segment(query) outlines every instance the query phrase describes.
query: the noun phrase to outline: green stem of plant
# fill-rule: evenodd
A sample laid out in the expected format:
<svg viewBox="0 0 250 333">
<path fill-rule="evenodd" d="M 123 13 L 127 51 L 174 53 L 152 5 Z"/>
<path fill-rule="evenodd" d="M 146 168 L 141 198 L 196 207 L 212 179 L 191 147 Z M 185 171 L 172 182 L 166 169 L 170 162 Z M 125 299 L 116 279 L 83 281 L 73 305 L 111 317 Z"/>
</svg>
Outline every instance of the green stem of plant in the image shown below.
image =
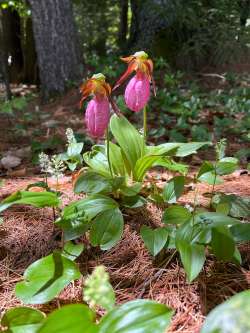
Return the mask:
<svg viewBox="0 0 250 333">
<path fill-rule="evenodd" d="M 214 178 L 212 187 L 211 196 L 210 203 L 210 207 L 212 207 L 212 201 L 214 193 L 215 186 L 217 175 L 216 169 L 217 167 L 217 159 L 216 162 L 214 166 Z"/>
<path fill-rule="evenodd" d="M 144 141 L 146 145 L 147 135 L 147 106 L 145 106 L 143 110 L 143 129 Z"/>
<path fill-rule="evenodd" d="M 113 178 L 113 174 L 110 158 L 110 147 L 109 132 L 109 127 L 107 127 L 106 133 L 107 149 L 107 157 L 110 173 L 112 178 Z"/>
</svg>

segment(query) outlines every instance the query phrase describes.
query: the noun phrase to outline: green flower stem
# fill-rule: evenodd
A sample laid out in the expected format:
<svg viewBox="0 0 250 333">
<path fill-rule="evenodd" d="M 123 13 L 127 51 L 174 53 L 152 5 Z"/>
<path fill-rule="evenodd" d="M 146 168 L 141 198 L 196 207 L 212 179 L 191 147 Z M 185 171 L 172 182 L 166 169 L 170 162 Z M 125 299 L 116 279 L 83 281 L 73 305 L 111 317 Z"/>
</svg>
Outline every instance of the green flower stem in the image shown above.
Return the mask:
<svg viewBox="0 0 250 333">
<path fill-rule="evenodd" d="M 143 129 L 144 141 L 146 145 L 147 135 L 147 106 L 145 106 L 143 110 Z"/>
<path fill-rule="evenodd" d="M 106 145 L 107 149 L 107 157 L 110 173 L 112 178 L 113 178 L 113 174 L 110 158 L 110 147 L 109 132 L 109 127 L 108 125 L 106 132 L 106 138 L 107 144 L 106 142 L 107 147 Z"/>
</svg>

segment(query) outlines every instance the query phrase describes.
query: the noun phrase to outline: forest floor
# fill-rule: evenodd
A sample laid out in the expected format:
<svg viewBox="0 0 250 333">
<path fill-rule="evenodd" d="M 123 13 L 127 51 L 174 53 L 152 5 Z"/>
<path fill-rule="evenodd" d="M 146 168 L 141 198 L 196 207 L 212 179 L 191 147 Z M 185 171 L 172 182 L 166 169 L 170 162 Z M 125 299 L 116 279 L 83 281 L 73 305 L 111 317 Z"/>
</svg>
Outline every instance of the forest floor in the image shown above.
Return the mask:
<svg viewBox="0 0 250 333">
<path fill-rule="evenodd" d="M 139 233 L 140 225 L 160 226 L 163 206 L 148 203 L 146 207 L 125 211 L 126 228 L 122 240 L 112 249 L 106 252 L 88 246 L 78 260 L 81 272 L 85 275 L 91 272 L 94 267 L 100 264 L 104 265 L 109 273 L 119 303 L 138 298 L 150 298 L 166 304 L 173 308 L 176 312 L 169 332 L 198 333 L 206 315 L 212 308 L 237 292 L 250 288 L 250 244 L 245 245 L 240 248 L 244 264 L 240 267 L 234 264 L 216 261 L 212 255 L 208 257 L 204 269 L 195 282 L 188 284 L 178 256 L 170 251 L 163 261 L 160 257 L 153 258 L 146 249 Z M 55 248 L 60 247 L 60 231 L 54 228 L 52 210 L 48 208 L 38 209 L 27 206 L 14 206 L 3 213 L 4 222 L 0 228 L 0 312 L 20 303 L 15 297 L 14 290 L 15 284 L 22 279 L 22 275 L 26 267 L 36 260 L 50 253 Z M 30 103 L 29 108 L 34 113 L 24 135 L 20 136 L 12 131 L 13 120 L 5 117 L 0 121 L 0 151 L 23 149 L 22 163 L 15 169 L 2 171 L 1 175 L 4 183 L 0 190 L 0 201 L 15 191 L 25 188 L 28 184 L 42 180 L 38 166 L 31 164 L 31 156 L 35 154 L 37 145 L 31 139 L 35 127 L 40 131 L 40 142 L 47 145 L 47 150 L 52 153 L 56 150 L 52 143 L 50 147 L 48 143 L 52 136 L 58 138 L 64 138 L 65 129 L 70 126 L 79 134 L 84 134 L 83 121 L 83 114 L 79 112 L 77 103 L 79 99 L 76 91 L 72 90 L 64 98 L 55 101 L 45 106 L 41 105 L 37 99 Z M 243 167 L 229 176 L 224 176 L 224 184 L 215 186 L 216 191 L 243 196 L 250 196 L 250 189 L 249 174 Z M 48 304 L 38 307 L 45 312 L 67 303 L 81 302 L 81 286 L 79 282 L 73 282 L 57 298 Z M 64 206 L 80 197 L 73 193 L 71 174 L 64 176 L 60 182 L 60 189 Z M 211 150 L 194 156 L 190 161 L 190 176 L 195 172 L 203 159 L 213 156 Z M 198 189 L 198 201 L 201 206 L 208 207 L 210 199 L 205 194 L 211 190 L 210 185 L 199 184 Z M 157 169 L 149 173 L 146 182 L 157 175 L 157 185 L 162 186 L 171 177 L 170 173 Z M 191 204 L 194 200 L 195 193 L 191 182 L 186 187 L 185 193 L 179 201 L 184 204 Z M 235 151 L 239 147 L 233 141 L 230 146 L 230 151 Z M 63 147 L 63 139 L 54 145 Z M 23 121 L 21 117 L 14 123 Z M 50 180 L 52 187 L 54 181 Z"/>
</svg>

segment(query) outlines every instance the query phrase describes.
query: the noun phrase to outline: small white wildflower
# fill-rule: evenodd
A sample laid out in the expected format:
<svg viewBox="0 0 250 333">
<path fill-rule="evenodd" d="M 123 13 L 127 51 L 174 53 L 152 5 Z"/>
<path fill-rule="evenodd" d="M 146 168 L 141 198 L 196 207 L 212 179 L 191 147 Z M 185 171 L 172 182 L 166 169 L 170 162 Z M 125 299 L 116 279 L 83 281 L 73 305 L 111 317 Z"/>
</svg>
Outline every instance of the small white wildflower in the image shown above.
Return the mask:
<svg viewBox="0 0 250 333">
<path fill-rule="evenodd" d="M 49 171 L 51 167 L 51 162 L 48 155 L 42 152 L 42 153 L 39 154 L 39 161 L 40 167 L 42 172 L 49 173 Z"/>
<path fill-rule="evenodd" d="M 192 206 L 188 204 L 185 204 L 185 208 L 187 209 L 191 212 L 193 212 L 193 210 L 194 210 Z"/>
<path fill-rule="evenodd" d="M 76 142 L 76 141 L 73 130 L 71 128 L 67 128 L 65 133 L 66 135 L 68 144 L 71 144 Z"/>
<path fill-rule="evenodd" d="M 54 178 L 58 179 L 63 177 L 64 173 L 65 169 L 66 171 L 66 166 L 65 166 L 63 161 L 56 155 L 53 155 L 50 162 L 50 166 L 48 170 L 48 173 Z"/>
</svg>

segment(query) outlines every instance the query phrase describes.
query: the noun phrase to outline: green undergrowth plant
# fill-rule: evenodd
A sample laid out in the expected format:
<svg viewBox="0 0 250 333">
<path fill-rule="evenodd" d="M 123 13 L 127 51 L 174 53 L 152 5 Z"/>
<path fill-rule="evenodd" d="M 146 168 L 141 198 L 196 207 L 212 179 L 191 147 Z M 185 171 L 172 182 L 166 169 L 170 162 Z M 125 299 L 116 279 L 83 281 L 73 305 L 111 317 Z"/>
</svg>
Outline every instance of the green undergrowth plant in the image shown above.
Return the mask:
<svg viewBox="0 0 250 333">
<path fill-rule="evenodd" d="M 191 154 L 201 147 L 209 143 L 206 142 L 182 143 L 168 143 L 156 146 L 147 146 L 143 137 L 125 117 L 113 115 L 110 122 L 110 129 L 115 139 L 115 143 L 108 140 L 104 145 L 95 145 L 90 152 L 86 152 L 83 156 L 84 161 L 88 167 L 80 173 L 74 185 L 74 189 L 76 193 L 86 193 L 87 197 L 69 205 L 64 209 L 56 224 L 63 229 L 66 239 L 71 240 L 78 237 L 83 233 L 90 229 L 90 241 L 93 246 L 100 246 L 102 250 L 107 250 L 116 244 L 121 238 L 124 226 L 122 211 L 125 207 L 132 208 L 137 208 L 143 206 L 147 201 L 147 191 L 143 183 L 147 171 L 156 166 L 160 166 L 176 172 L 186 174 L 187 170 L 187 165 L 175 161 L 173 157 L 183 157 Z"/>
<path fill-rule="evenodd" d="M 71 304 L 59 308 L 46 315 L 39 310 L 32 308 L 23 306 L 10 309 L 2 316 L 1 321 L 2 332 L 43 333 L 52 333 L 56 332 L 65 333 L 79 333 L 83 332 L 90 333 L 114 333 L 118 332 L 131 333 L 141 332 L 148 333 L 164 333 L 169 325 L 173 314 L 173 310 L 166 306 L 150 300 L 141 300 L 131 301 L 121 305 L 115 305 L 115 293 L 109 281 L 109 277 L 103 266 L 98 266 L 89 277 L 86 278 L 83 288 L 83 303 Z M 17 284 L 16 289 L 17 294 L 21 294 L 24 303 L 38 304 L 46 302 L 54 296 L 62 286 L 81 275 L 73 260 L 82 252 L 82 246 L 70 244 L 61 252 L 55 252 L 51 255 L 33 264 L 24 274 L 28 281 Z M 106 313 L 100 318 L 96 312 L 99 308 Z M 40 270 L 39 275 L 36 268 Z"/>
<path fill-rule="evenodd" d="M 200 182 L 204 182 L 212 186 L 212 190 L 210 194 L 210 207 L 206 208 L 200 207 L 197 201 L 197 190 L 195 190 L 196 195 L 192 206 L 183 206 L 176 203 L 178 199 L 184 191 L 185 181 L 184 176 L 174 176 L 164 187 L 162 193 L 156 197 L 158 202 L 164 202 L 170 205 L 164 211 L 162 219 L 164 226 L 160 228 L 152 229 L 147 226 L 141 227 L 141 235 L 150 253 L 155 256 L 164 249 L 178 252 L 189 282 L 192 282 L 198 275 L 202 269 L 205 263 L 207 253 L 213 253 L 218 260 L 229 261 L 238 264 L 242 263 L 241 256 L 236 244 L 250 240 L 250 224 L 245 223 L 250 215 L 250 202 L 249 198 L 243 198 L 233 195 L 228 195 L 221 193 L 214 193 L 215 185 L 223 182 L 221 176 L 230 174 L 237 169 L 237 159 L 230 157 L 225 157 L 225 152 L 226 144 L 225 140 L 221 140 L 216 146 L 216 159 L 214 163 L 208 161 L 204 161 L 193 179 L 193 183 L 197 185 Z"/>
</svg>

